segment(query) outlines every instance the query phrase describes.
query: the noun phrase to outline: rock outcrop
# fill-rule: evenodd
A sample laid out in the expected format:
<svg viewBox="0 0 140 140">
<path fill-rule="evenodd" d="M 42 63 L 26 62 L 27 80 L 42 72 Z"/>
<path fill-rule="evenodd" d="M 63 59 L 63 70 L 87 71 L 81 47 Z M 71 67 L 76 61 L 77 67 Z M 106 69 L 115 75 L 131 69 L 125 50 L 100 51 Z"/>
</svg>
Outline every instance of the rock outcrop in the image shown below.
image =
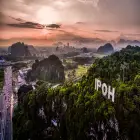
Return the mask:
<svg viewBox="0 0 140 140">
<path fill-rule="evenodd" d="M 89 52 L 87 48 L 85 47 L 84 47 L 80 50 L 84 53 L 88 53 Z"/>
<path fill-rule="evenodd" d="M 36 53 L 36 50 L 33 46 L 24 44 L 25 43 L 18 42 L 14 44 L 11 44 L 13 45 L 9 47 L 8 50 L 8 52 L 12 55 L 10 56 L 18 57 L 27 56 L 31 56 Z"/>
<path fill-rule="evenodd" d="M 114 52 L 114 50 L 113 46 L 109 43 L 105 44 L 104 46 L 100 46 L 97 51 L 97 53 L 106 54 L 110 54 Z"/>
<path fill-rule="evenodd" d="M 35 63 L 32 66 L 32 70 L 28 72 L 27 76 L 27 80 L 29 81 L 33 81 L 37 79 L 47 81 L 53 83 L 65 82 L 64 81 L 65 79 L 64 68 L 62 64 L 62 63 L 57 56 L 53 55 L 52 55 L 47 58 L 41 61 L 37 61 L 36 59 Z"/>
</svg>

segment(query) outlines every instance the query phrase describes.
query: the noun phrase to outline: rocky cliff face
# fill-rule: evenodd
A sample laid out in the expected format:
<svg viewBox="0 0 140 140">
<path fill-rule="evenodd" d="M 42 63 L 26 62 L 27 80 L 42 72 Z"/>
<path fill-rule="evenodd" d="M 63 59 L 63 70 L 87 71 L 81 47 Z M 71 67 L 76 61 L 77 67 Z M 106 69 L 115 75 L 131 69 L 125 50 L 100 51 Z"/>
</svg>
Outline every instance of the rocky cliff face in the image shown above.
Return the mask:
<svg viewBox="0 0 140 140">
<path fill-rule="evenodd" d="M 64 82 L 65 79 L 64 68 L 62 64 L 62 63 L 57 56 L 53 55 L 52 55 L 47 58 L 39 62 L 40 61 L 37 61 L 33 64 L 32 69 L 32 70 L 28 72 L 27 76 L 27 80 L 32 81 L 37 79 L 46 81 L 54 83 L 63 82 Z"/>
<path fill-rule="evenodd" d="M 108 54 L 115 52 L 114 51 L 114 50 L 113 46 L 109 43 L 105 44 L 104 46 L 100 46 L 97 51 L 97 53 Z"/>
<path fill-rule="evenodd" d="M 26 56 L 30 56 L 36 53 L 34 52 L 36 51 L 34 47 L 32 46 L 30 46 L 20 42 L 16 42 L 18 43 L 12 44 L 13 45 L 8 48 L 8 52 L 12 54 L 10 55 L 16 57 Z"/>
</svg>

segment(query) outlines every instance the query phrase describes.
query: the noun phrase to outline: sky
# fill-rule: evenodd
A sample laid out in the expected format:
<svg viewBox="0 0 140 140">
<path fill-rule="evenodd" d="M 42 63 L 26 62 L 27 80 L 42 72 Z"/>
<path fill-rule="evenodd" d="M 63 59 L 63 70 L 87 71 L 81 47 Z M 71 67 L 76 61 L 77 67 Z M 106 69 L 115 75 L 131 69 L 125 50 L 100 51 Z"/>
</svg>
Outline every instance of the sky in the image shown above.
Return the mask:
<svg viewBox="0 0 140 140">
<path fill-rule="evenodd" d="M 123 38 L 131 40 L 140 40 L 140 15 L 139 17 L 140 9 L 140 0 L 0 0 L 0 46 L 8 46 L 15 42 L 20 41 L 37 46 L 44 46 L 51 45 L 57 42 L 65 42 L 76 43 L 82 42 L 87 43 L 101 42 L 105 40 L 116 40 L 120 38 Z"/>
</svg>

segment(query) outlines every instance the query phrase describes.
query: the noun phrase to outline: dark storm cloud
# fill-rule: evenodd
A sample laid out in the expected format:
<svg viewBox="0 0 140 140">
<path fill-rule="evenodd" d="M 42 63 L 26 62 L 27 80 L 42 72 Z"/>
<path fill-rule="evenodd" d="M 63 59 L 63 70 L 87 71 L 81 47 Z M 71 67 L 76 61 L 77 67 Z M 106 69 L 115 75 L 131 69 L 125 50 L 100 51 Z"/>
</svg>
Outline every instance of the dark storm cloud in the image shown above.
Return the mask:
<svg viewBox="0 0 140 140">
<path fill-rule="evenodd" d="M 9 16 L 10 17 L 15 20 L 19 21 L 20 22 L 24 22 L 24 20 L 20 18 L 16 18 Z"/>
<path fill-rule="evenodd" d="M 0 26 L 6 25 L 19 28 L 30 28 L 39 29 L 43 29 L 45 27 L 50 29 L 54 29 L 62 27 L 60 26 L 62 25 L 57 24 L 53 24 L 43 25 L 38 23 L 32 22 L 27 21 L 20 18 L 16 18 L 11 16 L 6 15 L 1 12 L 0 13 Z"/>
<path fill-rule="evenodd" d="M 31 22 L 24 22 L 26 23 L 13 24 L 6 24 L 13 27 L 24 28 L 29 28 L 42 29 L 44 28 L 44 26 L 40 24 Z"/>
<path fill-rule="evenodd" d="M 118 31 L 105 30 L 96 30 L 94 31 L 101 32 L 110 33 L 115 32 L 113 33 L 118 32 Z"/>
<path fill-rule="evenodd" d="M 45 27 L 55 29 L 60 28 L 61 25 L 55 24 L 51 24 L 44 26 L 46 25 L 37 24 L 39 23 L 29 22 L 24 22 L 26 23 L 12 24 L 6 24 L 9 26 L 21 28 L 30 28 L 39 29 L 43 29 Z"/>
<path fill-rule="evenodd" d="M 54 24 L 50 24 L 45 27 L 54 28 L 60 28 L 61 26 L 62 25 Z"/>
</svg>

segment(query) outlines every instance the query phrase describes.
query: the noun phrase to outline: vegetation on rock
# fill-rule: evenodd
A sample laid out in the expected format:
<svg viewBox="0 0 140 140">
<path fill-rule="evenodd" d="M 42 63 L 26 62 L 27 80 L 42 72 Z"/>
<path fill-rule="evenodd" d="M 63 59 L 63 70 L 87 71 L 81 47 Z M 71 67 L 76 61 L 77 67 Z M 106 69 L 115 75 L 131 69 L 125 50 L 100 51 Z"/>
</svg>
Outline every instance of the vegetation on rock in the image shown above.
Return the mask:
<svg viewBox="0 0 140 140">
<path fill-rule="evenodd" d="M 32 67 L 32 69 L 27 75 L 27 79 L 30 81 L 36 80 L 37 79 L 46 81 L 54 83 L 64 82 L 65 78 L 64 71 L 64 65 L 63 67 L 62 63 L 57 56 L 53 55 L 52 55 L 47 58 L 41 61 L 36 60 Z"/>
</svg>

